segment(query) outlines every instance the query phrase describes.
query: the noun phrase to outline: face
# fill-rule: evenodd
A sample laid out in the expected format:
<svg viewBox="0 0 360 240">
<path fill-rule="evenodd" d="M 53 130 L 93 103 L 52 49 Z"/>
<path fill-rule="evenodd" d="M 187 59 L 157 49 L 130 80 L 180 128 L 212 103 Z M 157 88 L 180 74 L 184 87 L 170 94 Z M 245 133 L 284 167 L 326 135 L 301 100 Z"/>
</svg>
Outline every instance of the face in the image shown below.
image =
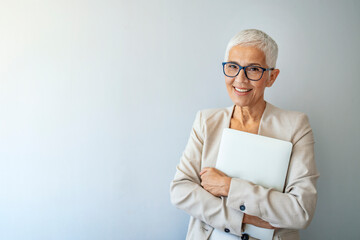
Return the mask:
<svg viewBox="0 0 360 240">
<path fill-rule="evenodd" d="M 236 77 L 229 77 L 225 76 L 225 81 L 228 93 L 230 97 L 234 104 L 241 107 L 253 107 L 264 102 L 264 92 L 266 87 L 271 87 L 279 73 L 279 69 L 272 70 L 269 77 L 269 71 L 265 71 L 261 79 L 257 81 L 252 81 L 247 79 L 245 75 L 243 68 Z M 234 62 L 242 66 L 256 65 L 265 68 L 269 67 L 266 63 L 266 59 L 265 55 L 262 51 L 255 47 L 251 46 L 243 46 L 237 45 L 230 49 L 229 53 L 228 62 Z"/>
</svg>

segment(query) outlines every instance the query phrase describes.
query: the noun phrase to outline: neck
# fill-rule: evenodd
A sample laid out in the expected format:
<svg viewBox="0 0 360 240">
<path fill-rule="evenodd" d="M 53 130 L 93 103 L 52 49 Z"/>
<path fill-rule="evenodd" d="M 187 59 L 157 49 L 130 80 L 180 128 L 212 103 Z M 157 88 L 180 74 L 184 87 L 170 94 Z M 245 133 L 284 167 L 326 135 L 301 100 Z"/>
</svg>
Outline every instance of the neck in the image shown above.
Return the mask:
<svg viewBox="0 0 360 240">
<path fill-rule="evenodd" d="M 264 100 L 253 106 L 245 106 L 243 107 L 236 105 L 235 108 L 233 115 L 233 118 L 239 121 L 244 126 L 248 123 L 260 122 L 261 118 L 266 106 L 266 102 Z"/>
</svg>

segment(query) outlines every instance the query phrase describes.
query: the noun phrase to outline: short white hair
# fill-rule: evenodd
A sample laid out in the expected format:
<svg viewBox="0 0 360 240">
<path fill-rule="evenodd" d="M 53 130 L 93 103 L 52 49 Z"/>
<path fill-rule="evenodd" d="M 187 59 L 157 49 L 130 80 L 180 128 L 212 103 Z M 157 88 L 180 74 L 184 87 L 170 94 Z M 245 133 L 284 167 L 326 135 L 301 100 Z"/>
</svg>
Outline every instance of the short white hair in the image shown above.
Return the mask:
<svg viewBox="0 0 360 240">
<path fill-rule="evenodd" d="M 278 54 L 278 47 L 276 42 L 268 35 L 264 32 L 256 29 L 247 29 L 240 32 L 233 37 L 229 42 L 226 49 L 225 56 L 225 61 L 228 61 L 229 53 L 230 49 L 235 46 L 239 45 L 244 46 L 252 46 L 256 47 L 265 53 L 266 63 L 270 68 L 275 68 Z"/>
</svg>

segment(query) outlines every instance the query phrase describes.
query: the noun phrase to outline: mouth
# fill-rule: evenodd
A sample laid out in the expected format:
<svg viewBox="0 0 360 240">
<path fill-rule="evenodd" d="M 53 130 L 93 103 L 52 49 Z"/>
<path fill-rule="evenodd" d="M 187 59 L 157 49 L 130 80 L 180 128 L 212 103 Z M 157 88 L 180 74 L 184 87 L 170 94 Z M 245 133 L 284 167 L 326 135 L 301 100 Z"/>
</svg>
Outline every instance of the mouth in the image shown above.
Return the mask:
<svg viewBox="0 0 360 240">
<path fill-rule="evenodd" d="M 251 91 L 253 89 L 242 88 L 238 88 L 234 87 L 235 90 L 240 93 L 247 93 Z"/>
</svg>

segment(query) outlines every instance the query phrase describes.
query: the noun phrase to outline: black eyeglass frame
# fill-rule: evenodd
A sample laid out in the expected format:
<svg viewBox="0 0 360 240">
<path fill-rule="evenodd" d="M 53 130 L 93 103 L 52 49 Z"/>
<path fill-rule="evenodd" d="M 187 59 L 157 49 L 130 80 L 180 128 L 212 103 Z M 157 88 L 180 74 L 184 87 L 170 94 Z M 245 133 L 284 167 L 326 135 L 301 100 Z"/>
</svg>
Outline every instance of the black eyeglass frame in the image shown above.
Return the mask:
<svg viewBox="0 0 360 240">
<path fill-rule="evenodd" d="M 223 72 L 225 76 L 230 77 L 235 77 L 239 74 L 242 69 L 244 69 L 244 72 L 247 79 L 253 81 L 257 81 L 261 80 L 262 77 L 265 71 L 273 70 L 276 68 L 264 68 L 256 65 L 252 65 L 246 66 L 244 67 L 234 62 L 222 62 L 223 68 Z M 257 67 L 262 69 L 263 70 L 261 75 L 259 79 L 255 80 L 254 79 L 250 79 L 247 75 L 246 68 L 248 68 L 249 67 Z M 240 68 L 239 69 L 238 73 L 234 76 L 230 76 L 225 73 L 225 65 L 230 63 L 236 65 Z"/>
</svg>

